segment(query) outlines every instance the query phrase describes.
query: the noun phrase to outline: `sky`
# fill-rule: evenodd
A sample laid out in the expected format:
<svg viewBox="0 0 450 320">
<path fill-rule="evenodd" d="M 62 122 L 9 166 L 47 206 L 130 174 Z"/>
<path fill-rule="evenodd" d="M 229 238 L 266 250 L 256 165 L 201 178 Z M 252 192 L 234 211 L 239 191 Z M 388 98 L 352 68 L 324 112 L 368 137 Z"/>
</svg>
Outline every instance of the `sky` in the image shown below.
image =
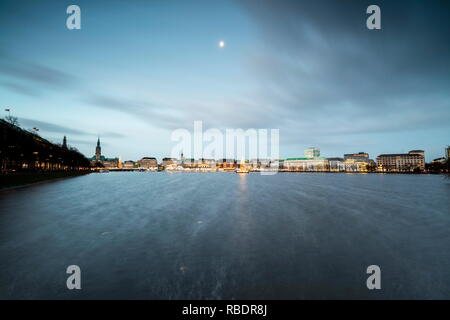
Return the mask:
<svg viewBox="0 0 450 320">
<path fill-rule="evenodd" d="M 280 129 L 280 157 L 300 157 L 306 147 L 318 147 L 324 157 L 342 157 L 344 153 L 368 152 L 371 158 L 384 153 L 402 153 L 414 149 L 425 149 L 427 161 L 443 156 L 445 147 L 450 144 L 450 1 L 354 0 L 341 1 L 273 0 L 183 0 L 111 0 L 107 1 L 79 0 L 0 0 L 0 104 L 2 117 L 7 115 L 4 109 L 9 108 L 24 129 L 38 127 L 41 136 L 59 144 L 65 134 L 69 144 L 90 158 L 94 154 L 97 138 L 101 138 L 102 152 L 105 156 L 137 160 L 145 156 L 168 157 L 175 143 L 171 139 L 172 130 L 183 128 L 193 131 L 194 120 L 202 120 L 204 128 Z M 76 3 L 81 9 L 81 30 L 68 30 L 66 7 Z M 381 8 L 381 30 L 368 30 L 366 8 L 374 3 Z M 221 41 L 225 42 L 224 48 L 217 45 Z"/>
</svg>

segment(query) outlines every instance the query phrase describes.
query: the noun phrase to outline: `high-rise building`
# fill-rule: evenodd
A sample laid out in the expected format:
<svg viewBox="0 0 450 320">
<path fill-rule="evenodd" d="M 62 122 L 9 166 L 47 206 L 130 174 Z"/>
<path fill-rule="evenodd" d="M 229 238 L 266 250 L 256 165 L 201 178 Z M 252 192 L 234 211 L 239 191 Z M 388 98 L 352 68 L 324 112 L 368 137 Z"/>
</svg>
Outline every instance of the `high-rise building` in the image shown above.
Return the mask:
<svg viewBox="0 0 450 320">
<path fill-rule="evenodd" d="M 101 152 L 100 139 L 98 138 L 95 154 L 95 156 L 96 160 L 100 160 L 101 158 Z"/>
<path fill-rule="evenodd" d="M 304 157 L 308 159 L 311 159 L 320 157 L 320 150 L 321 149 L 312 147 L 304 150 Z"/>
</svg>

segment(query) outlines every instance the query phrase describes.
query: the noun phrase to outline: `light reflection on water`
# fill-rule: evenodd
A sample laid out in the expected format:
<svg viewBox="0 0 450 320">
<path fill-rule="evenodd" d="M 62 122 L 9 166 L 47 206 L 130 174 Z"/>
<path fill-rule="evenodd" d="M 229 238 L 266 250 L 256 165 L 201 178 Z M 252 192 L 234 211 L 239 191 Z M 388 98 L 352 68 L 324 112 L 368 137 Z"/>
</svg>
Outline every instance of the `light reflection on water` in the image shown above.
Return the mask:
<svg viewBox="0 0 450 320">
<path fill-rule="evenodd" d="M 235 299 L 360 298 L 450 298 L 450 183 L 440 176 L 424 175 L 359 175 L 298 173 L 263 176 L 256 174 L 211 173 L 124 173 L 95 174 L 24 188 L 0 192 L 0 298 L 63 298 Z M 71 264 L 80 265 L 82 272 L 82 291 L 67 291 L 65 268 Z M 382 269 L 382 290 L 375 292 L 366 289 L 366 267 L 377 263 Z"/>
</svg>

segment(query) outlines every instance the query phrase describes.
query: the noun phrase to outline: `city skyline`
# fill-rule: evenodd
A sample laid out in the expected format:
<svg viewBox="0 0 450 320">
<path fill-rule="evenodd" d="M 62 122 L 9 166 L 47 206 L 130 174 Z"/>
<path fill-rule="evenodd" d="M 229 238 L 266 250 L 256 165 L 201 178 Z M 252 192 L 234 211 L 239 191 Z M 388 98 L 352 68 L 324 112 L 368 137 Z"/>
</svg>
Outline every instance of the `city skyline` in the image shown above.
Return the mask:
<svg viewBox="0 0 450 320">
<path fill-rule="evenodd" d="M 82 19 L 81 30 L 66 30 L 66 3 L 52 1 L 32 2 L 3 1 L 0 5 L 0 56 L 0 91 L 3 109 L 8 107 L 24 128 L 38 127 L 43 138 L 60 143 L 65 134 L 69 143 L 91 158 L 98 135 L 102 140 L 103 153 L 110 157 L 120 156 L 125 160 L 153 156 L 159 159 L 170 156 L 172 130 L 179 128 L 191 129 L 194 120 L 203 120 L 207 128 L 280 128 L 280 154 L 282 158 L 297 157 L 306 147 L 319 146 L 325 158 L 362 151 L 368 152 L 372 158 L 384 153 L 405 153 L 409 150 L 424 149 L 428 161 L 441 157 L 450 140 L 449 23 L 440 9 L 446 2 L 423 3 L 418 1 L 381 3 L 383 30 L 368 30 L 365 26 L 367 2 L 341 4 L 321 1 L 313 5 L 303 1 L 262 2 L 257 5 L 249 1 L 182 1 L 138 3 L 111 1 L 106 4 L 78 1 Z M 414 49 L 402 44 L 415 43 Z"/>
<path fill-rule="evenodd" d="M 431 162 L 433 160 L 441 158 L 446 158 L 448 155 L 449 145 L 447 145 L 442 148 L 442 154 L 437 157 L 432 159 L 428 159 L 427 153 L 424 148 L 414 148 L 405 152 L 388 153 L 384 152 L 379 153 L 375 155 L 361 150 L 350 153 L 348 154 L 355 154 L 360 153 L 368 154 L 368 158 L 374 159 L 378 156 L 382 155 L 397 154 L 405 154 L 412 150 L 419 150 L 424 151 L 425 155 L 424 157 L 427 162 Z M 98 153 L 105 157 L 110 158 L 116 158 L 122 161 L 138 161 L 141 159 L 151 157 L 162 161 L 165 158 L 171 158 L 170 154 L 159 157 L 155 156 L 150 153 L 144 155 L 139 158 L 129 158 L 125 159 L 119 155 L 106 155 L 102 152 Z M 96 146 L 94 152 L 92 152 L 92 155 L 88 154 L 84 156 L 90 159 L 96 158 L 99 144 L 100 140 L 100 137 L 98 137 L 95 144 Z M 333 156 L 323 155 L 326 158 L 344 157 L 347 153 L 341 153 Z M 297 156 L 304 153 L 305 150 L 310 149 L 319 149 L 322 153 L 322 149 L 312 146 L 300 151 Z M 197 158 L 189 156 L 184 158 L 198 160 L 205 159 L 209 159 L 208 157 L 202 158 Z M 226 157 L 219 158 L 213 157 L 211 159 L 216 160 L 226 159 Z M 63 144 L 68 141 L 65 135 L 63 138 Z M 279 157 L 279 159 L 286 159 L 291 157 Z M 179 159 L 183 158 L 183 154 L 179 157 L 173 159 Z M 235 156 L 232 160 L 238 160 Z M 246 157 L 245 160 L 253 160 Z M 272 159 L 271 157 L 266 159 Z M 404 150 L 404 148 L 401 149 Z"/>
</svg>

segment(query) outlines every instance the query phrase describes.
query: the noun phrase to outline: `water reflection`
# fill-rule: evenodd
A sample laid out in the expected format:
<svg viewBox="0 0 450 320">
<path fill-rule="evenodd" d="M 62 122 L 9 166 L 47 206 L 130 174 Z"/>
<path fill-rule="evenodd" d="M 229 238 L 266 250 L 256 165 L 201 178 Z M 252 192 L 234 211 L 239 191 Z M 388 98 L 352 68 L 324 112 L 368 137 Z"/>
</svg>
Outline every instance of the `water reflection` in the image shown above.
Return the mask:
<svg viewBox="0 0 450 320">
<path fill-rule="evenodd" d="M 239 184 L 241 193 L 242 192 L 246 192 L 247 188 L 247 184 L 248 174 L 238 174 L 239 178 Z"/>
</svg>

